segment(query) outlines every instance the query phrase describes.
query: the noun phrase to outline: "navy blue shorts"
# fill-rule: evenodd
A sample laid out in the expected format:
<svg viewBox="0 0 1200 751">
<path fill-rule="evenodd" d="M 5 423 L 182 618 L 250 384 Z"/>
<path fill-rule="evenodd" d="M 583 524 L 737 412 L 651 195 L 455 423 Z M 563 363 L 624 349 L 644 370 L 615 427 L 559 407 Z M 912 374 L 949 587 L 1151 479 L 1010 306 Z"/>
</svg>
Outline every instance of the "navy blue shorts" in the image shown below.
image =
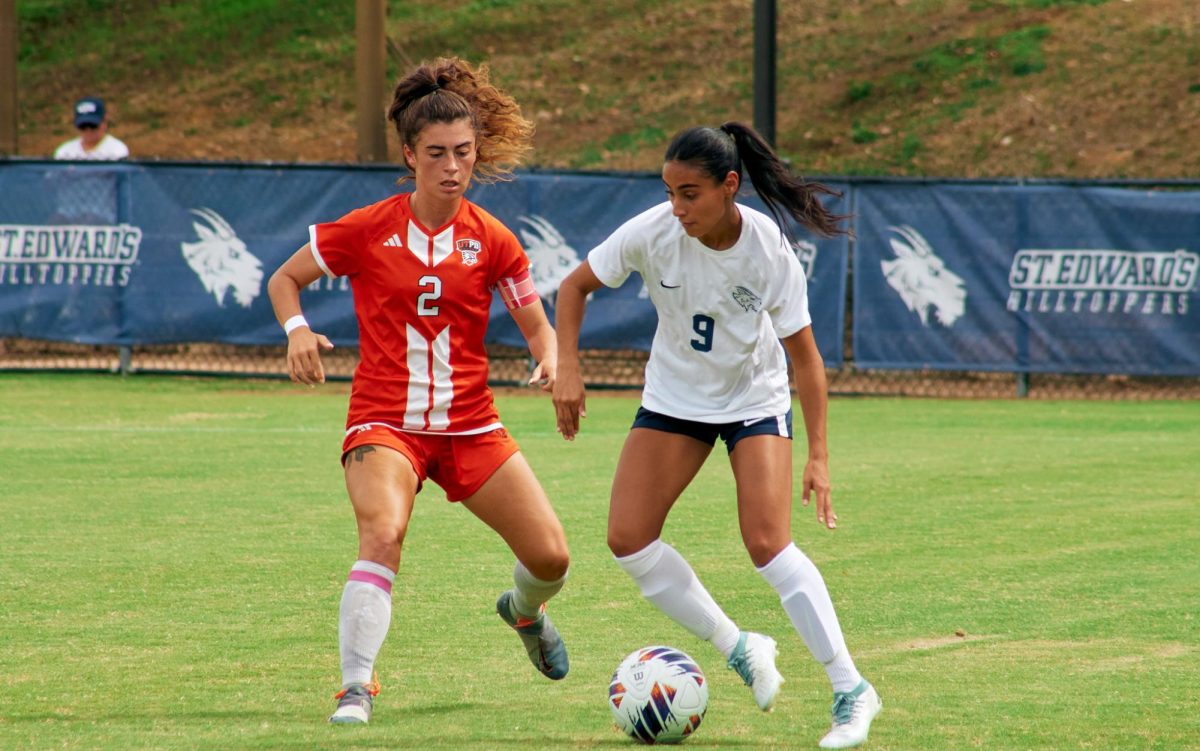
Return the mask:
<svg viewBox="0 0 1200 751">
<path fill-rule="evenodd" d="M 634 428 L 645 428 L 689 436 L 713 447 L 718 436 L 723 439 L 727 447 L 727 451 L 731 453 L 736 443 L 743 438 L 755 435 L 774 435 L 792 439 L 792 425 L 793 413 L 790 409 L 783 415 L 726 423 L 707 423 L 677 418 L 648 410 L 640 406 L 632 426 Z"/>
</svg>

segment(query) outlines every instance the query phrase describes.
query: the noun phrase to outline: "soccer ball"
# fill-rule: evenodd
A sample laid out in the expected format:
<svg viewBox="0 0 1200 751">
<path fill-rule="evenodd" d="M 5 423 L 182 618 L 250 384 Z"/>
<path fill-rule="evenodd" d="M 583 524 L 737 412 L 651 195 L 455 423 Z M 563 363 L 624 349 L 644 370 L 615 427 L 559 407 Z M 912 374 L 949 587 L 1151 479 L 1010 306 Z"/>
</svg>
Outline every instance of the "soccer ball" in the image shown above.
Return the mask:
<svg viewBox="0 0 1200 751">
<path fill-rule="evenodd" d="M 707 680 L 695 661 L 681 650 L 666 646 L 648 646 L 635 651 L 625 658 L 613 674 L 609 689 L 609 707 L 618 726 L 631 737 L 643 743 L 677 743 L 689 737 L 699 726 L 706 712 L 708 699 Z"/>
</svg>

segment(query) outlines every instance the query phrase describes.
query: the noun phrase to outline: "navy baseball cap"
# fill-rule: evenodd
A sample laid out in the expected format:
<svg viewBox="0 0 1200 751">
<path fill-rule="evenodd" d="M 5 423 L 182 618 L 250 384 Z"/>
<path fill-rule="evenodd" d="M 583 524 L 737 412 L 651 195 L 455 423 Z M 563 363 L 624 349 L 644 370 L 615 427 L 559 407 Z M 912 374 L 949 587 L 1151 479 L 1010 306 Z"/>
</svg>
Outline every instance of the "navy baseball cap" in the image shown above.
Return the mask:
<svg viewBox="0 0 1200 751">
<path fill-rule="evenodd" d="M 75 105 L 74 110 L 75 115 L 74 120 L 75 126 L 90 125 L 98 126 L 104 121 L 106 113 L 104 102 L 98 98 L 90 97 L 79 100 Z"/>
</svg>

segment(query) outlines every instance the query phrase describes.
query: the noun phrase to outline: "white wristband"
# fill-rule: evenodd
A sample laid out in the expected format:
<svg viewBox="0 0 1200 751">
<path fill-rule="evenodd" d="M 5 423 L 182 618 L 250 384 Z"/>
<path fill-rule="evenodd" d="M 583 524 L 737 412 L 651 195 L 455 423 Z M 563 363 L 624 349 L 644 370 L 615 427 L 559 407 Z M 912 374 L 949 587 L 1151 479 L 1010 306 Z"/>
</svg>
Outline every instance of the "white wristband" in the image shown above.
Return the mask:
<svg viewBox="0 0 1200 751">
<path fill-rule="evenodd" d="M 302 313 L 291 317 L 284 322 L 283 327 L 285 335 L 289 335 L 296 329 L 300 327 L 308 327 L 309 325 Z"/>
</svg>

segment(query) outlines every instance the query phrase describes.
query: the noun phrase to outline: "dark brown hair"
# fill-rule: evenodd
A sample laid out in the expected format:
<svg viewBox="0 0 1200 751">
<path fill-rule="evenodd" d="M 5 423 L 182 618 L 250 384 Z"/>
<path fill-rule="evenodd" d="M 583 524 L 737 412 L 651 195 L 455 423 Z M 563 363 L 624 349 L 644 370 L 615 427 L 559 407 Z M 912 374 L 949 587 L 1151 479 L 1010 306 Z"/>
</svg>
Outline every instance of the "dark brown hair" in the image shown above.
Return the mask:
<svg viewBox="0 0 1200 751">
<path fill-rule="evenodd" d="M 533 125 L 521 115 L 520 108 L 514 99 L 490 83 L 488 66 L 473 67 L 459 58 L 440 58 L 422 64 L 400 81 L 395 90 L 393 102 L 388 111 L 388 119 L 392 121 L 402 144 L 414 149 L 417 138 L 426 126 L 433 123 L 450 123 L 465 119 L 470 121 L 477 136 L 477 158 L 473 179 L 483 183 L 511 179 L 512 171 L 532 149 Z"/>
<path fill-rule="evenodd" d="M 720 183 L 731 170 L 741 176 L 744 168 L 756 191 L 786 236 L 792 236 L 786 217 L 790 217 L 819 235 L 828 237 L 849 232 L 839 225 L 848 216 L 832 214 L 820 201 L 819 195 L 842 195 L 820 183 L 808 181 L 792 173 L 767 142 L 750 126 L 736 122 L 727 122 L 718 128 L 696 127 L 682 131 L 673 138 L 663 159 L 693 164 Z"/>
</svg>

